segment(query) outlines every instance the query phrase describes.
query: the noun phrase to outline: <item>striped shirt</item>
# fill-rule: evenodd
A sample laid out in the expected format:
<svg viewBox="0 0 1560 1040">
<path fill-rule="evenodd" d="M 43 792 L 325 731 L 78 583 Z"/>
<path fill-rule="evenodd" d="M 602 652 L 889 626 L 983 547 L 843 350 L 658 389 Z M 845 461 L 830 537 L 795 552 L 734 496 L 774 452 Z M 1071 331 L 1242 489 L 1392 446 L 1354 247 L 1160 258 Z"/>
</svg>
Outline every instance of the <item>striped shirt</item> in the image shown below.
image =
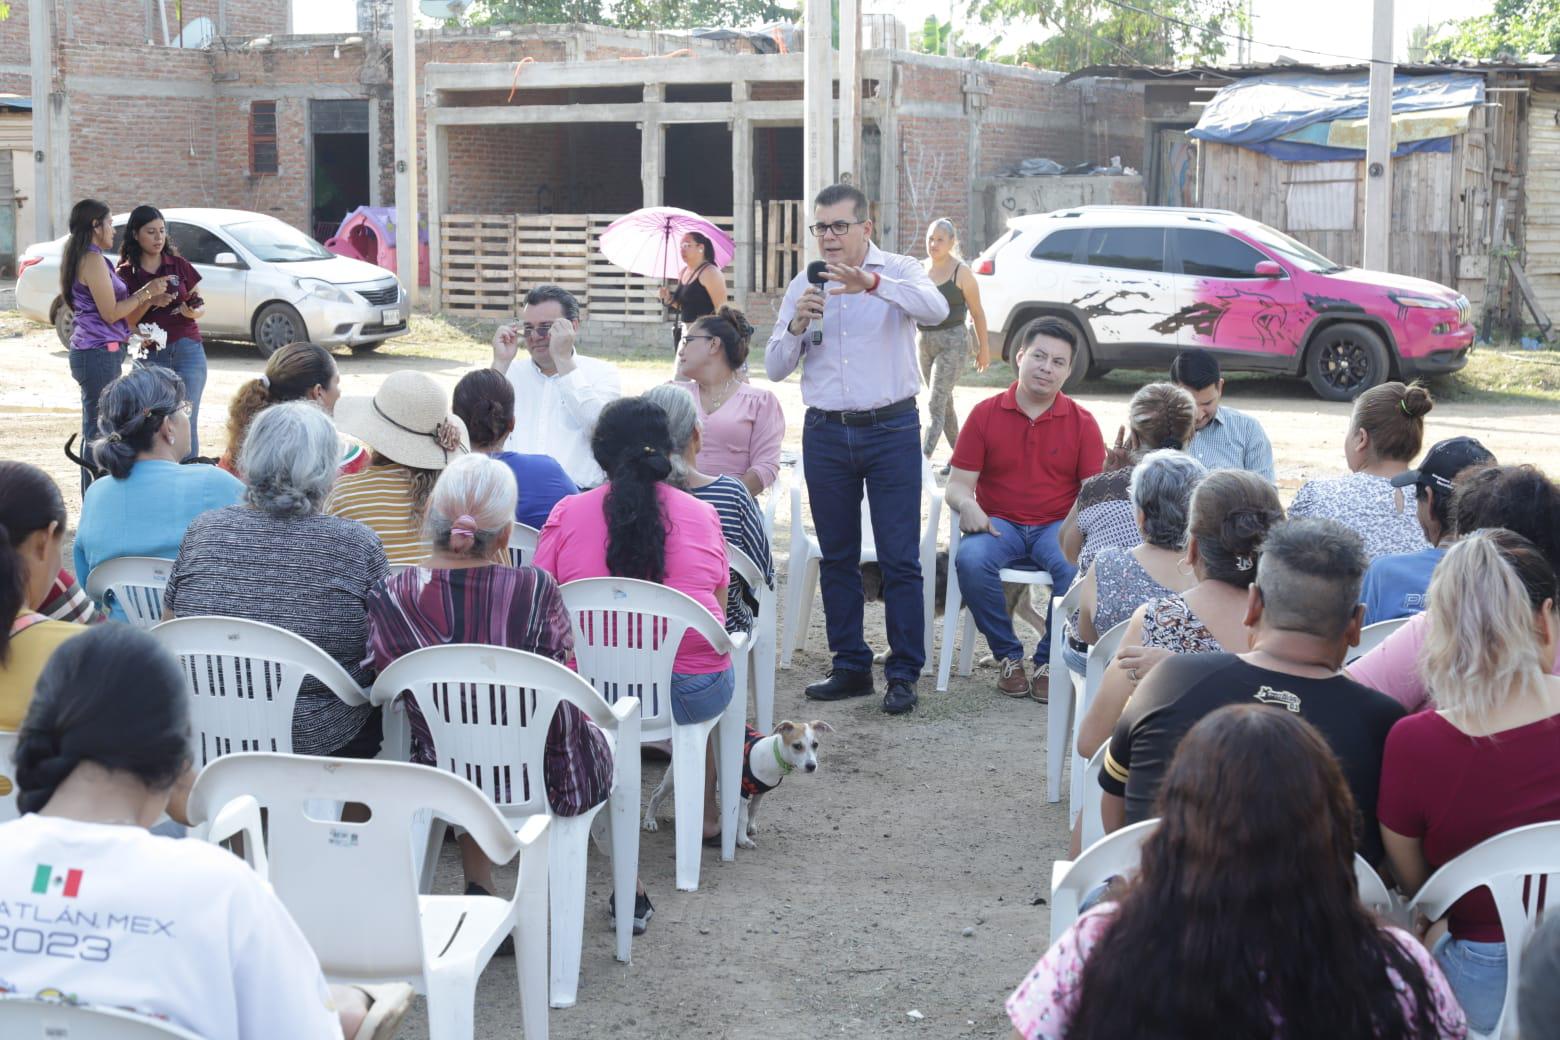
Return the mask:
<svg viewBox="0 0 1560 1040">
<path fill-rule="evenodd" d="M 341 476 L 325 505 L 325 512 L 360 522 L 378 536 L 389 565 L 416 565 L 427 560 L 428 547 L 423 537 L 420 519 L 412 512 L 412 472 L 396 463 L 375 464 L 358 473 Z"/>
<path fill-rule="evenodd" d="M 732 476 L 717 476 L 712 483 L 689 491 L 693 495 L 716 508 L 726 542 L 740 550 L 760 568 L 768 585 L 773 586 L 774 570 L 769 541 L 763 527 L 762 516 L 752 495 L 741 481 Z M 728 632 L 746 632 L 751 630 L 757 605 L 756 596 L 733 571 L 728 589 L 725 627 Z"/>
<path fill-rule="evenodd" d="M 401 656 L 426 647 L 459 643 L 490 645 L 532 652 L 562 663 L 572 655 L 573 631 L 558 585 L 550 575 L 533 567 L 486 566 L 462 569 L 412 568 L 393 577 L 369 594 L 369 666 L 380 672 Z M 603 799 L 610 790 L 612 774 L 611 746 L 582 712 L 570 704 L 562 704 L 549 725 L 543 768 L 550 805 L 560 815 L 578 815 Z M 412 733 L 412 761 L 426 765 L 437 765 L 433 737 L 416 703 L 407 704 Z"/>
<path fill-rule="evenodd" d="M 368 630 L 367 603 L 370 591 L 388 575 L 385 553 L 374 533 L 359 523 L 326 514 L 279 516 L 241 505 L 204 513 L 190 525 L 170 574 L 164 601 L 165 611 L 171 616 L 230 616 L 276 625 L 309 640 L 341 664 L 357 683 L 367 687 L 375 674 L 365 661 Z M 293 719 L 294 753 L 327 755 L 350 742 L 377 709 L 346 704 L 310 677 L 301 687 Z"/>
<path fill-rule="evenodd" d="M 1249 470 L 1262 476 L 1271 483 L 1275 478 L 1274 460 L 1270 442 L 1259 421 L 1244 413 L 1221 405 L 1207 425 L 1196 432 L 1186 450 L 1211 470 L 1222 468 Z"/>
</svg>

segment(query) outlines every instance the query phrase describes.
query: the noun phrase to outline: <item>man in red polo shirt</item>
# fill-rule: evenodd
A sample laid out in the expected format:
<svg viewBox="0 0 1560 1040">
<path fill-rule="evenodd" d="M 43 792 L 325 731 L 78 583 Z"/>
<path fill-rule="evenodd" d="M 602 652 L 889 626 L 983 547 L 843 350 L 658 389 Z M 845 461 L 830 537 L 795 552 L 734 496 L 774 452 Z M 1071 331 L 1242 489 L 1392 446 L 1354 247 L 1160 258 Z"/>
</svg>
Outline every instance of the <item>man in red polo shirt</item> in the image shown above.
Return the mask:
<svg viewBox="0 0 1560 1040">
<path fill-rule="evenodd" d="M 955 562 L 964 601 L 1001 667 L 997 687 L 1005 695 L 1045 701 L 1052 619 L 1048 620 L 1035 654 L 1036 669 L 1033 681 L 1026 675 L 1022 647 L 1008 614 L 999 573 L 1000 569 L 1033 564 L 1049 572 L 1056 590 L 1069 588 L 1077 570 L 1062 553 L 1056 532 L 1071 508 L 1083 481 L 1101 471 L 1106 449 L 1095 418 L 1060 391 L 1071 370 L 1076 348 L 1076 332 L 1063 321 L 1044 317 L 1027 330 L 1016 359 L 1018 379 L 1005 391 L 976 405 L 961 429 L 952 460 L 945 501 L 960 513 L 961 540 Z"/>
</svg>

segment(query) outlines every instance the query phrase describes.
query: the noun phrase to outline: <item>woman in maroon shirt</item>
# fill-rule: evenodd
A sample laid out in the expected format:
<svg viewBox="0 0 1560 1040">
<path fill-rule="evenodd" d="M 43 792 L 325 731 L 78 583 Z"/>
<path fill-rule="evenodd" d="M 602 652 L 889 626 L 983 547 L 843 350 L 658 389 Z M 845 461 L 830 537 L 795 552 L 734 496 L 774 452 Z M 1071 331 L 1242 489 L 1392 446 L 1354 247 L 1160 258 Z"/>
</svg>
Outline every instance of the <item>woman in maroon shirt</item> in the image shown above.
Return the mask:
<svg viewBox="0 0 1560 1040">
<path fill-rule="evenodd" d="M 195 289 L 202 276 L 179 253 L 169 236 L 162 213 L 148 204 L 133 209 L 126 227 L 118 273 L 132 293 L 156 278 L 166 277 L 171 302 L 146 311 L 139 323 L 157 325 L 167 333 L 165 347 L 151 351 L 144 360 L 174 370 L 183 381 L 192 407 L 190 418 L 191 439 L 190 458 L 199 456 L 198 426 L 202 393 L 207 377 L 207 362 L 197 321 L 204 314 L 204 302 Z"/>
</svg>

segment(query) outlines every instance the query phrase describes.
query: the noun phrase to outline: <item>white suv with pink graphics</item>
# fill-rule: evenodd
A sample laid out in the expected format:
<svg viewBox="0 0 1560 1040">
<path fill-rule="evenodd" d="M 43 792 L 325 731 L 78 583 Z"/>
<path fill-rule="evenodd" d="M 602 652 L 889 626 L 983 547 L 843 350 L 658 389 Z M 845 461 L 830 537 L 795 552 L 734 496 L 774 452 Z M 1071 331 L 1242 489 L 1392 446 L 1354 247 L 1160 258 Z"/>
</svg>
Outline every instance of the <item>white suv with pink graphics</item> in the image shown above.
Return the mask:
<svg viewBox="0 0 1560 1040">
<path fill-rule="evenodd" d="M 1047 314 L 1072 322 L 1080 332 L 1080 348 L 1067 388 L 1116 367 L 1166 368 L 1179 349 L 1200 346 L 1214 352 L 1225 370 L 1255 370 L 1304 375 L 1323 399 L 1346 400 L 1388 379 L 1455 371 L 1465 366 L 1475 336 L 1468 300 L 1456 291 L 1428 280 L 1341 266 L 1275 229 L 1224 210 L 1102 206 L 1076 208 L 1010 219 L 1008 231 L 979 256 L 973 265 L 992 334 L 1000 340 L 1005 360 L 1029 323 Z"/>
</svg>

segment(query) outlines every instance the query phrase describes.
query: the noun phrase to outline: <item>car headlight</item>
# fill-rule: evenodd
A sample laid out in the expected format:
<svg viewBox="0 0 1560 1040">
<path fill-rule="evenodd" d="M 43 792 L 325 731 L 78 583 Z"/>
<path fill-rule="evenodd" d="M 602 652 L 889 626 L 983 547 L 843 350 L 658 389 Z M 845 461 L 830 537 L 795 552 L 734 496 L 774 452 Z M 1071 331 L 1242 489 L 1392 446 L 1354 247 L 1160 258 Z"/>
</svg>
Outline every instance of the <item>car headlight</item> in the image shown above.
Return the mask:
<svg viewBox="0 0 1560 1040">
<path fill-rule="evenodd" d="M 1392 300 L 1398 305 L 1404 307 L 1447 310 L 1456 308 L 1456 303 L 1449 301 L 1426 297 L 1403 295 L 1395 295 Z"/>
<path fill-rule="evenodd" d="M 352 297 L 336 286 L 328 282 L 317 279 L 298 279 L 297 284 L 300 290 L 324 300 L 335 303 L 353 303 Z"/>
</svg>

